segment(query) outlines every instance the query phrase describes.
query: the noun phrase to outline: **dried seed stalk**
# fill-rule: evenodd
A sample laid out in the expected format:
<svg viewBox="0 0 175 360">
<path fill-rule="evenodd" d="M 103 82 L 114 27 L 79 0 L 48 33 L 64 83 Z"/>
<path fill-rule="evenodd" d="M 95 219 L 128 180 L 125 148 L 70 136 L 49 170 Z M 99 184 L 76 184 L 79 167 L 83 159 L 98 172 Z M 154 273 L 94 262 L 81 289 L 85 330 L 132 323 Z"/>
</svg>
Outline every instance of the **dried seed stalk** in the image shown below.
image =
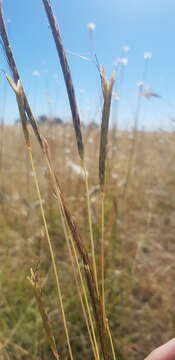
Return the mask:
<svg viewBox="0 0 175 360">
<path fill-rule="evenodd" d="M 103 315 L 103 308 L 101 298 L 97 291 L 95 283 L 94 275 L 88 253 L 84 246 L 80 237 L 76 226 L 65 204 L 62 195 L 61 196 L 64 212 L 70 231 L 81 257 L 83 261 L 85 274 L 93 309 L 102 352 L 104 360 L 109 360 L 110 356 L 110 350 L 108 330 Z M 59 55 L 61 64 L 63 71 L 68 93 L 73 119 L 79 153 L 82 160 L 83 160 L 83 144 L 80 126 L 80 120 L 73 86 L 70 71 L 63 47 L 58 27 L 52 12 L 50 1 L 42 0 L 47 13 L 52 30 Z M 14 81 L 16 86 L 18 85 L 19 76 L 9 43 L 3 19 L 2 10 L 2 4 L 0 7 L 0 33 L 2 38 L 7 59 L 11 70 L 13 74 Z M 36 136 L 42 148 L 43 148 L 43 143 L 38 130 L 36 123 L 24 92 L 21 86 L 18 92 L 19 97 L 17 99 L 19 107 L 23 107 L 23 112 L 21 112 L 24 118 L 24 125 L 26 125 L 28 116 Z M 113 82 L 113 78 L 110 82 L 108 90 L 110 96 L 104 98 L 103 118 L 109 120 L 109 115 Z M 101 74 L 101 76 L 104 91 L 104 95 L 107 91 L 105 79 Z M 103 140 L 103 144 L 108 142 Z M 106 133 L 106 139 L 107 137 L 107 131 Z"/>
<path fill-rule="evenodd" d="M 60 282 L 59 277 L 59 273 L 56 264 L 56 262 L 53 249 L 47 224 L 44 210 L 42 202 L 40 189 L 39 186 L 38 180 L 34 163 L 33 159 L 32 148 L 28 146 L 28 151 L 31 163 L 32 169 L 34 176 L 35 183 L 39 201 L 40 201 L 40 207 L 44 225 L 47 240 L 49 248 L 51 258 L 55 277 L 56 281 L 59 303 L 61 310 L 62 318 L 68 346 L 70 359 L 73 360 L 73 356 L 68 329 L 67 322 L 65 314 L 63 300 Z"/>
<path fill-rule="evenodd" d="M 76 99 L 72 78 L 68 62 L 65 51 L 63 45 L 59 27 L 58 25 L 52 9 L 50 0 L 42 0 L 48 19 L 52 32 L 56 47 L 59 57 L 62 70 L 66 86 L 68 96 L 71 110 L 76 138 L 78 150 L 81 160 L 83 160 L 84 154 L 84 149 L 82 136 L 80 124 L 80 118 L 77 104 Z"/>
<path fill-rule="evenodd" d="M 106 324 L 106 320 L 103 315 L 103 306 L 101 298 L 97 290 L 95 282 L 94 274 L 92 268 L 91 262 L 89 258 L 87 250 L 84 245 L 80 236 L 76 225 L 71 216 L 71 215 L 66 206 L 63 198 L 61 193 L 61 199 L 64 212 L 72 237 L 75 243 L 80 255 L 83 262 L 86 280 L 91 300 L 94 316 L 96 322 L 96 326 L 99 337 L 99 339 L 104 360 L 110 360 L 110 341 L 108 331 Z"/>
<path fill-rule="evenodd" d="M 40 207 L 43 220 L 47 239 L 50 253 L 53 267 L 57 286 L 58 296 L 59 302 L 61 309 L 62 316 L 66 337 L 69 351 L 70 359 L 73 360 L 73 356 L 70 341 L 65 313 L 63 303 L 62 295 L 59 278 L 56 263 L 49 233 L 45 216 L 44 209 L 42 204 L 41 195 L 36 172 L 33 159 L 32 151 L 29 134 L 27 127 L 27 120 L 24 105 L 25 107 L 24 100 L 24 92 L 19 79 L 16 86 L 15 82 L 10 78 L 11 77 L 6 76 L 7 79 L 14 92 L 15 92 L 18 105 L 21 118 L 22 125 L 27 147 L 30 160 L 32 168 L 34 174 L 34 178 L 37 192 L 40 203 Z M 42 146 L 43 152 L 44 150 L 44 141 Z M 47 150 L 48 154 L 50 154 L 48 148 Z"/>
<path fill-rule="evenodd" d="M 72 218 L 72 217 L 67 207 L 62 193 L 58 182 L 54 173 L 54 182 L 56 182 L 55 186 L 57 189 L 60 201 L 61 201 L 61 207 L 64 215 L 66 219 L 69 230 L 73 240 L 77 248 L 81 258 L 83 262 L 86 280 L 91 300 L 93 310 L 96 323 L 96 326 L 99 337 L 101 348 L 103 354 L 104 360 L 108 360 L 109 348 L 109 339 L 105 321 L 104 321 L 102 309 L 102 302 L 96 287 L 95 277 L 89 256 L 88 257 L 88 252 L 80 236 L 76 225 Z M 49 147 L 47 142 L 45 138 L 43 141 L 45 154 L 52 169 Z"/>
<path fill-rule="evenodd" d="M 68 246 L 69 251 L 71 254 L 71 258 L 74 257 L 78 272 L 81 286 L 85 304 L 84 303 L 83 302 L 83 307 L 85 311 L 84 316 L 85 314 L 85 320 L 87 324 L 88 331 L 92 332 L 92 338 L 90 333 L 89 333 L 92 344 L 93 351 L 95 356 L 95 360 L 100 359 L 99 356 L 98 344 L 97 343 L 95 331 L 91 313 L 90 306 L 87 296 L 87 292 L 82 274 L 82 271 L 78 260 L 77 251 L 77 247 L 74 241 L 66 220 L 64 209 L 62 201 L 62 197 L 63 197 L 60 186 L 57 179 L 54 171 L 49 147 L 47 140 L 43 138 L 44 151 L 46 158 L 46 160 L 51 178 L 53 187 L 53 190 L 55 194 L 55 196 L 58 201 L 59 210 L 62 222 L 64 233 Z M 78 292 L 80 291 L 78 285 Z M 88 323 L 87 321 L 89 321 L 89 325 Z M 86 313 L 87 310 L 87 315 Z M 90 324 L 90 329 L 89 327 Z"/>
<path fill-rule="evenodd" d="M 50 25 L 54 39 L 57 50 L 59 57 L 66 86 L 69 99 L 70 106 L 72 114 L 74 127 L 75 131 L 78 149 L 79 154 L 82 161 L 84 171 L 85 171 L 84 162 L 83 160 L 84 156 L 84 149 L 82 135 L 81 133 L 80 120 L 75 94 L 73 83 L 70 70 L 67 59 L 64 49 L 58 24 L 57 23 L 52 9 L 50 0 L 42 0 Z M 95 254 L 93 238 L 92 225 L 91 220 L 90 207 L 88 207 L 88 211 L 90 230 L 91 245 L 92 251 L 93 264 L 93 268 L 95 276 L 95 284 L 96 288 L 98 287 L 97 280 L 97 274 L 95 258 Z M 87 200 L 88 202 L 88 187 L 87 178 L 85 177 L 86 182 Z"/>
<path fill-rule="evenodd" d="M 59 360 L 60 358 L 59 354 L 58 353 L 54 336 L 52 332 L 51 326 L 49 320 L 45 307 L 42 297 L 41 287 L 40 287 L 38 279 L 38 275 L 36 271 L 34 272 L 31 268 L 31 274 L 28 278 L 32 286 L 34 291 L 34 295 L 36 299 L 40 314 L 41 314 L 42 319 L 44 328 L 46 333 L 47 339 L 53 354 L 56 360 Z"/>
<path fill-rule="evenodd" d="M 108 83 L 106 79 L 106 76 L 104 68 L 101 68 L 100 71 L 101 82 L 103 95 L 104 102 L 103 103 L 102 117 L 101 128 L 100 144 L 99 161 L 99 181 L 101 189 L 102 191 L 105 183 L 105 168 L 106 162 L 107 142 L 108 132 L 109 122 L 111 103 L 113 86 L 115 79 L 115 73 L 112 73 L 112 75 L 110 79 L 109 84 Z"/>
<path fill-rule="evenodd" d="M 105 276 L 104 271 L 105 266 L 104 265 L 104 250 L 105 252 L 104 243 L 104 217 L 105 219 L 104 210 L 104 199 L 105 191 L 104 193 L 105 177 L 106 161 L 107 149 L 108 133 L 110 113 L 111 106 L 112 92 L 115 79 L 115 73 L 112 73 L 109 83 L 106 79 L 106 76 L 104 68 L 98 66 L 100 72 L 101 82 L 103 97 L 102 122 L 101 123 L 100 147 L 99 156 L 99 181 L 101 192 L 101 286 L 102 308 L 102 315 L 105 323 L 106 320 L 105 301 L 105 286 L 104 280 Z M 113 358 L 115 359 L 115 354 L 113 346 L 112 339 L 109 328 L 108 326 L 108 334 L 110 338 L 111 347 L 112 347 Z"/>
</svg>

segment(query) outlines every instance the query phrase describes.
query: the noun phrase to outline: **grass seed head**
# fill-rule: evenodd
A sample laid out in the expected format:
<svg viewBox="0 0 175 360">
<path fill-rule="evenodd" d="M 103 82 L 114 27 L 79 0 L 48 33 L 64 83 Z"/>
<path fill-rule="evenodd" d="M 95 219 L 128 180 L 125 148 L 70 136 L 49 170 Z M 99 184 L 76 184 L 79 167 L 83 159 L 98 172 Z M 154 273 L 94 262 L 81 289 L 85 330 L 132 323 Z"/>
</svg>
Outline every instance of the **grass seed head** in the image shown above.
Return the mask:
<svg viewBox="0 0 175 360">
<path fill-rule="evenodd" d="M 101 189 L 102 191 L 105 183 L 105 169 L 106 163 L 107 143 L 108 134 L 109 122 L 110 112 L 111 106 L 112 92 L 115 79 L 115 72 L 113 72 L 109 81 L 109 83 L 106 79 L 106 76 L 104 68 L 102 67 L 100 72 L 102 89 L 104 101 L 103 103 L 102 116 L 101 126 L 100 143 L 99 164 L 99 181 Z"/>
</svg>

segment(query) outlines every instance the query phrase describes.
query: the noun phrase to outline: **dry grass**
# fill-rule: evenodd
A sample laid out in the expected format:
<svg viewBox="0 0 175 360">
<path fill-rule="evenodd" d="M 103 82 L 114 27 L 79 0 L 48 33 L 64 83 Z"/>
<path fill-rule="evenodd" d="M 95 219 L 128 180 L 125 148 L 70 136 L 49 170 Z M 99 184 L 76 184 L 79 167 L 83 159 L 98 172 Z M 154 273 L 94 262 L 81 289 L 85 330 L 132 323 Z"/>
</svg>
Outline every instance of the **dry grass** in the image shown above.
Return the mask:
<svg viewBox="0 0 175 360">
<path fill-rule="evenodd" d="M 82 132 L 74 88 L 69 67 L 58 26 L 49 0 L 42 0 L 51 27 L 66 85 L 71 109 L 79 159 L 75 151 L 75 145 L 72 132 L 73 128 L 69 125 L 53 127 L 39 127 L 34 117 L 23 88 L 5 27 L 1 3 L 0 10 L 0 33 L 4 50 L 13 78 L 6 77 L 15 95 L 19 110 L 25 142 L 21 139 L 20 128 L 16 126 L 4 126 L 1 142 L 8 144 L 1 152 L 1 171 L 0 196 L 2 232 L 2 252 L 0 256 L 3 264 L 0 281 L 3 308 L 1 345 L 0 350 L 2 359 L 21 359 L 25 358 L 42 359 L 48 358 L 111 360 L 116 358 L 115 352 L 119 359 L 136 359 L 144 356 L 152 345 L 156 346 L 157 335 L 161 340 L 173 331 L 173 261 L 171 253 L 165 243 L 168 237 L 169 244 L 171 231 L 162 238 L 163 228 L 172 224 L 173 199 L 162 187 L 166 185 L 169 192 L 174 181 L 164 179 L 165 168 L 170 180 L 175 176 L 172 172 L 173 156 L 170 162 L 162 161 L 168 150 L 173 155 L 172 147 L 174 134 L 163 134 L 158 138 L 156 133 L 139 133 L 135 127 L 133 133 L 108 131 L 114 74 L 107 83 L 103 69 L 99 64 L 96 56 L 96 64 L 100 73 L 103 96 L 103 103 L 101 129 L 84 128 Z M 26 280 L 27 276 L 32 285 L 34 298 Z M 163 216 L 167 212 L 163 224 L 155 225 Z M 167 325 L 166 334 L 162 332 L 165 320 Z M 15 161 L 10 157 L 19 154 Z M 35 299 L 38 306 L 39 314 L 35 306 Z M 30 268 L 31 277 L 26 275 Z M 97 164 L 99 164 L 99 172 L 97 175 Z M 98 144 L 99 154 L 96 150 Z"/>
<path fill-rule="evenodd" d="M 13 55 L 5 25 L 2 4 L 0 6 L 0 30 L 1 38 L 4 50 L 13 78 L 6 75 L 6 79 L 14 92 L 18 106 L 21 121 L 29 159 L 31 166 L 40 209 L 54 274 L 56 284 L 58 305 L 61 312 L 62 318 L 68 349 L 70 360 L 74 359 L 69 332 L 60 280 L 60 270 L 56 263 L 55 253 L 44 209 L 37 170 L 33 156 L 33 150 L 28 125 L 29 120 L 42 151 L 47 167 L 52 187 L 53 194 L 56 198 L 63 231 L 67 244 L 77 288 L 81 303 L 84 316 L 95 359 L 99 360 L 101 355 L 104 360 L 109 360 L 111 356 L 115 359 L 115 350 L 105 309 L 104 274 L 104 199 L 102 202 L 102 250 L 101 254 L 102 274 L 102 293 L 100 294 L 99 289 L 98 278 L 95 255 L 95 249 L 92 224 L 92 218 L 89 191 L 88 178 L 84 160 L 83 145 L 80 122 L 73 84 L 69 67 L 60 34 L 59 28 L 53 13 L 50 1 L 44 0 L 43 2 L 45 9 L 52 31 L 59 57 L 65 81 L 70 104 L 77 143 L 78 151 L 80 156 L 82 169 L 84 172 L 87 202 L 89 229 L 90 233 L 91 251 L 89 255 L 88 247 L 82 239 L 77 224 L 68 208 L 57 176 L 53 164 L 52 155 L 48 141 L 40 132 L 27 99 Z M 107 137 L 112 91 L 114 81 L 112 77 L 108 87 L 103 71 L 100 71 L 104 101 L 104 105 L 102 117 L 102 125 L 101 138 L 106 140 L 100 142 L 100 165 L 103 161 L 103 177 L 105 177 L 105 170 Z M 36 299 L 38 304 L 46 334 L 54 356 L 55 356 L 55 345 L 50 341 L 53 337 L 50 333 L 51 329 L 46 311 L 41 305 L 42 301 L 40 297 L 41 293 L 35 291 L 36 286 L 33 286 Z M 31 270 L 33 275 L 30 282 L 34 284 L 35 271 Z M 75 259 L 79 277 L 77 277 L 74 261 Z M 83 270 L 81 269 L 80 262 L 82 260 Z M 102 171 L 102 167 L 100 167 L 100 172 Z"/>
<path fill-rule="evenodd" d="M 159 133 L 138 133 L 136 158 L 126 198 L 122 196 L 127 167 L 127 160 L 132 142 L 131 133 L 117 133 L 117 148 L 112 143 L 112 134 L 110 134 L 107 173 L 105 209 L 105 275 L 106 309 L 119 359 L 139 359 L 144 357 L 151 349 L 170 338 L 174 335 L 174 229 L 175 225 L 174 176 L 173 164 L 174 160 L 174 134 Z M 61 358 L 66 358 L 67 348 L 63 331 L 61 318 L 57 311 L 57 305 L 54 281 L 39 207 L 35 203 L 37 196 L 33 183 L 33 172 L 27 170 L 23 136 L 19 125 L 5 128 L 5 143 L 1 181 L 1 215 L 0 219 L 1 231 L 1 276 L 0 280 L 2 325 L 0 331 L 2 359 L 41 359 L 51 358 L 43 332 L 40 318 L 27 277 L 31 268 L 39 264 L 41 280 L 45 282 L 43 293 L 48 307 L 47 311 L 51 321 Z M 57 215 L 57 207 L 52 194 L 52 187 L 49 182 L 47 170 L 35 140 L 33 138 L 33 151 L 38 172 L 39 182 L 47 218 L 48 226 L 53 243 L 57 263 L 60 267 L 62 290 L 73 352 L 77 354 L 77 359 L 92 358 L 92 350 L 81 312 L 76 287 L 72 279 L 72 272 L 62 228 Z M 80 227 L 80 232 L 84 238 L 88 237 L 87 211 L 84 192 L 84 179 L 73 170 L 71 163 L 78 164 L 73 131 L 72 126 L 58 127 L 54 128 L 54 135 L 47 136 L 52 152 L 54 169 L 59 178 L 68 205 Z M 99 130 L 92 130 L 83 128 L 85 143 L 87 148 L 86 159 L 90 188 L 98 184 L 98 155 L 94 156 L 99 137 Z M 100 198 L 98 194 L 91 198 L 94 236 L 98 265 L 100 245 L 101 228 L 99 222 Z M 42 128 L 42 132 L 48 134 L 47 128 Z"/>
</svg>

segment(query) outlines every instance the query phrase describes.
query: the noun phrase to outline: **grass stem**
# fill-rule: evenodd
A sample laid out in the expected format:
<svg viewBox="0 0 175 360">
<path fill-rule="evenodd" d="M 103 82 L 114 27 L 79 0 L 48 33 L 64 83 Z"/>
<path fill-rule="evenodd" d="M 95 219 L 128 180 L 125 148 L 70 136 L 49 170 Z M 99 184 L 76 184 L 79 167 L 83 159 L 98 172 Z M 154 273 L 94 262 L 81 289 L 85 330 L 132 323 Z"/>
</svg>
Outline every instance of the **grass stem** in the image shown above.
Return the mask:
<svg viewBox="0 0 175 360">
<path fill-rule="evenodd" d="M 55 175 L 52 164 L 51 159 L 49 156 L 48 151 L 45 152 L 46 160 L 47 164 L 52 181 L 58 202 L 59 211 L 63 228 L 64 234 L 66 239 L 69 252 L 72 264 L 74 270 L 75 278 L 77 286 L 84 315 L 89 335 L 91 341 L 92 347 L 95 357 L 95 359 L 100 360 L 98 346 L 93 322 L 90 308 L 88 299 L 85 285 L 78 258 L 77 253 L 73 239 L 71 234 L 66 224 L 67 223 L 64 212 L 64 208 L 62 202 L 61 194 Z M 81 291 L 79 285 L 76 275 L 76 272 L 74 268 L 74 262 L 73 258 L 74 258 L 77 266 L 80 282 L 81 287 L 82 289 L 85 302 L 85 308 L 84 305 L 83 300 L 81 295 Z M 92 337 L 91 334 L 91 330 L 92 332 Z M 89 328 L 89 324 L 90 322 L 90 326 Z M 72 246 L 72 251 L 71 249 Z M 73 255 L 72 253 L 73 250 Z"/>
<path fill-rule="evenodd" d="M 96 264 L 95 251 L 94 239 L 93 235 L 92 220 L 91 207 L 90 202 L 89 191 L 88 178 L 87 171 L 83 162 L 83 169 L 85 182 L 86 192 L 87 207 L 88 213 L 88 218 L 90 234 L 90 241 L 91 245 L 92 259 L 93 268 L 95 281 L 97 291 L 98 291 L 98 287 L 97 270 Z"/>
<path fill-rule="evenodd" d="M 103 191 L 101 194 L 101 291 L 102 297 L 103 315 L 105 321 L 106 316 L 105 311 L 105 286 L 104 281 L 105 283 L 104 276 L 105 276 L 104 273 L 104 196 L 105 196 Z"/>
<path fill-rule="evenodd" d="M 44 225 L 46 235 L 50 252 L 53 268 L 56 281 L 58 295 L 63 321 L 66 336 L 68 347 L 70 358 L 72 360 L 73 360 L 73 356 L 71 347 L 66 318 L 65 315 L 64 307 L 63 302 L 62 295 L 59 278 L 55 260 L 54 253 L 51 242 L 50 236 L 49 234 L 46 220 L 43 206 L 42 201 L 38 180 L 37 176 L 33 159 L 32 151 L 31 147 L 28 147 L 28 151 L 34 177 L 35 184 L 38 196 L 38 198 L 40 201 L 40 207 Z"/>
</svg>

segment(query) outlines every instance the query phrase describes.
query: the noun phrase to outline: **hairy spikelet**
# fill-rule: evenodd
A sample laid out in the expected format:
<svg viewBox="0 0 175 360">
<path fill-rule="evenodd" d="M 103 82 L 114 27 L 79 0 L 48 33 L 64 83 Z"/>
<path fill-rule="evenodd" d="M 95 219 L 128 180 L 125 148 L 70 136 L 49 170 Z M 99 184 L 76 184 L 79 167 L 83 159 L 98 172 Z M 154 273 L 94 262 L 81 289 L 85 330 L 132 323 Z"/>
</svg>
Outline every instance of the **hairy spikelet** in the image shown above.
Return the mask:
<svg viewBox="0 0 175 360">
<path fill-rule="evenodd" d="M 31 145 L 30 144 L 29 134 L 27 126 L 27 117 L 25 111 L 24 95 L 24 91 L 21 83 L 19 79 L 16 86 L 15 82 L 7 75 L 6 74 L 6 78 L 14 92 L 15 92 L 17 102 L 20 115 L 21 123 L 22 123 L 23 131 L 27 146 Z"/>
</svg>

